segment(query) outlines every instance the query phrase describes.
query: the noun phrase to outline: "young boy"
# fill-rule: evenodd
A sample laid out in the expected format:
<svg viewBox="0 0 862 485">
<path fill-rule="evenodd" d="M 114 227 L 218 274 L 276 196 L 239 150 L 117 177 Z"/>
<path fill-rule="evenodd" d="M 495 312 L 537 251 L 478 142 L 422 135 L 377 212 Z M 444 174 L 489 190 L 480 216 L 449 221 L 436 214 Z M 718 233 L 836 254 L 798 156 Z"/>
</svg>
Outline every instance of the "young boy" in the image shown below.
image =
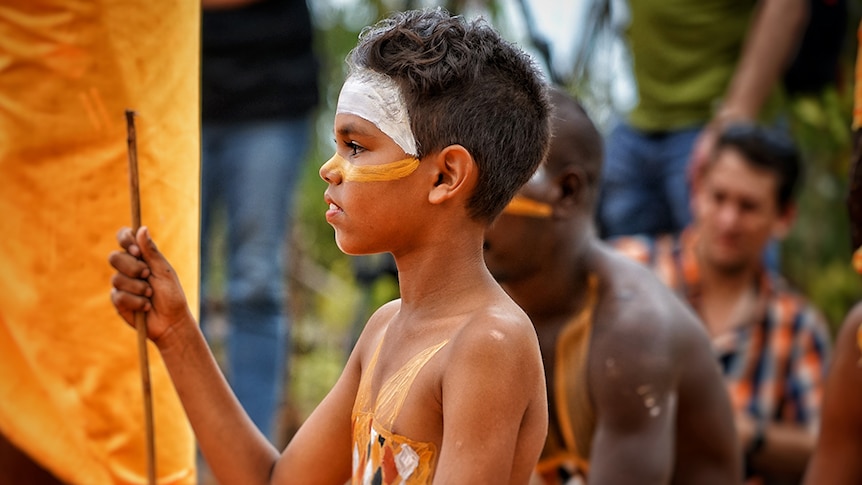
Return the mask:
<svg viewBox="0 0 862 485">
<path fill-rule="evenodd" d="M 219 482 L 227 484 L 288 483 L 415 483 L 526 484 L 543 446 L 547 428 L 547 405 L 541 359 L 536 336 L 529 319 L 496 283 L 484 264 L 482 247 L 485 228 L 535 170 L 546 153 L 549 136 L 549 108 L 544 85 L 530 59 L 479 20 L 471 23 L 440 10 L 400 13 L 364 31 L 349 60 L 351 70 L 339 98 L 335 121 L 336 153 L 319 171 L 328 184 L 326 220 L 334 227 L 338 246 L 348 254 L 392 253 L 398 267 L 401 298 L 383 306 L 370 318 L 338 381 L 280 456 L 246 416 L 219 371 L 190 312 L 175 275 L 144 229 L 133 235 L 127 228 L 117 235 L 123 250 L 110 255 L 116 270 L 112 300 L 123 319 L 132 324 L 134 311 L 146 311 L 149 336 L 165 361 L 206 458 Z"/>
</svg>

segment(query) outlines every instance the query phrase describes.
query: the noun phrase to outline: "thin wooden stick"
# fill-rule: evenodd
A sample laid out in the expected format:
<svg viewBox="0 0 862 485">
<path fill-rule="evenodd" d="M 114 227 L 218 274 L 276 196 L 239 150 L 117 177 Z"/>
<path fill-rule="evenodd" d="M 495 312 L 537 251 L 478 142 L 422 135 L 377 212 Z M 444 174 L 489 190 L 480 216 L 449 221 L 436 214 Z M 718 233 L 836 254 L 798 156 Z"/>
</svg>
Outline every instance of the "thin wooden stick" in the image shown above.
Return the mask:
<svg viewBox="0 0 862 485">
<path fill-rule="evenodd" d="M 156 484 L 155 453 L 155 444 L 153 410 L 147 347 L 147 330 L 145 314 L 137 311 L 134 316 L 137 333 L 138 348 L 144 406 L 147 455 L 147 467 L 148 483 L 152 485 Z M 127 109 L 125 112 L 127 125 L 127 135 L 131 201 L 132 230 L 135 236 L 141 225 L 141 219 L 135 126 L 134 121 L 135 112 Z"/>
</svg>

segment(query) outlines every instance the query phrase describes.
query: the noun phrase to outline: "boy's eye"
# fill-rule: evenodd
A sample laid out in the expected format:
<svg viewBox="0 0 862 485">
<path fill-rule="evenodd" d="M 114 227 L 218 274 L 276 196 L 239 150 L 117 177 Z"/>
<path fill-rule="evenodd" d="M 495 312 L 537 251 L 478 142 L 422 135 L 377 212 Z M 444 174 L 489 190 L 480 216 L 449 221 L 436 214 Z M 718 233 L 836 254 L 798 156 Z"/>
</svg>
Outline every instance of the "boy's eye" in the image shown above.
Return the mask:
<svg viewBox="0 0 862 485">
<path fill-rule="evenodd" d="M 351 151 L 351 155 L 354 156 L 359 155 L 357 154 L 363 150 L 363 149 L 364 148 L 352 141 L 347 141 L 349 142 L 345 142 L 345 144 Z"/>
</svg>

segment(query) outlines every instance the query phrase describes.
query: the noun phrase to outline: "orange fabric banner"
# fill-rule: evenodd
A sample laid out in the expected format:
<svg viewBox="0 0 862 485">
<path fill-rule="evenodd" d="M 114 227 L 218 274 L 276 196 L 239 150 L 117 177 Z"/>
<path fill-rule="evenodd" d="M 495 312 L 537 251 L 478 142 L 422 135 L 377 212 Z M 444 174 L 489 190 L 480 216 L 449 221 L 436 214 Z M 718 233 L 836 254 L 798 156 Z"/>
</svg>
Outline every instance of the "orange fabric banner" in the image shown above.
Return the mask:
<svg viewBox="0 0 862 485">
<path fill-rule="evenodd" d="M 94 0 L 11 0 L 0 6 L 0 309 L 0 433 L 64 482 L 88 485 L 146 483 L 146 453 L 142 395 L 135 331 L 118 317 L 109 301 L 111 271 L 106 258 L 117 246 L 114 235 L 120 227 L 131 225 L 130 199 L 124 110 L 135 109 L 142 219 L 176 267 L 193 309 L 198 300 L 200 3 L 189 2 Z M 160 484 L 193 484 L 196 480 L 193 434 L 158 353 L 151 344 L 149 357 L 155 417 L 157 468 Z"/>
</svg>

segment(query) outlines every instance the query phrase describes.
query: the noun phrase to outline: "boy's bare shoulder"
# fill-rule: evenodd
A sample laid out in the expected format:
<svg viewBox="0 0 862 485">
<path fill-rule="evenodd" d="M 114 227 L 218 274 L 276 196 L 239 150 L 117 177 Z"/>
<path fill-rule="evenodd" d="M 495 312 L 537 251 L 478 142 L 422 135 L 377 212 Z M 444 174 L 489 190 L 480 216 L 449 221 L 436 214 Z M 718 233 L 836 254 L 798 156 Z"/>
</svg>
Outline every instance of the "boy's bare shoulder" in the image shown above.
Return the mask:
<svg viewBox="0 0 862 485">
<path fill-rule="evenodd" d="M 531 367 L 541 369 L 540 352 L 535 330 L 529 318 L 520 307 L 506 297 L 477 309 L 469 314 L 464 322 L 452 336 L 449 343 L 451 360 L 467 364 L 497 367 L 506 366 L 518 366 L 520 371 L 529 371 Z"/>
<path fill-rule="evenodd" d="M 368 352 L 373 352 L 383 335 L 388 324 L 397 313 L 401 306 L 401 299 L 396 299 L 386 303 L 377 309 L 369 318 L 360 334 L 353 351 L 355 353 L 359 353 L 360 357 L 364 355 Z"/>
</svg>

